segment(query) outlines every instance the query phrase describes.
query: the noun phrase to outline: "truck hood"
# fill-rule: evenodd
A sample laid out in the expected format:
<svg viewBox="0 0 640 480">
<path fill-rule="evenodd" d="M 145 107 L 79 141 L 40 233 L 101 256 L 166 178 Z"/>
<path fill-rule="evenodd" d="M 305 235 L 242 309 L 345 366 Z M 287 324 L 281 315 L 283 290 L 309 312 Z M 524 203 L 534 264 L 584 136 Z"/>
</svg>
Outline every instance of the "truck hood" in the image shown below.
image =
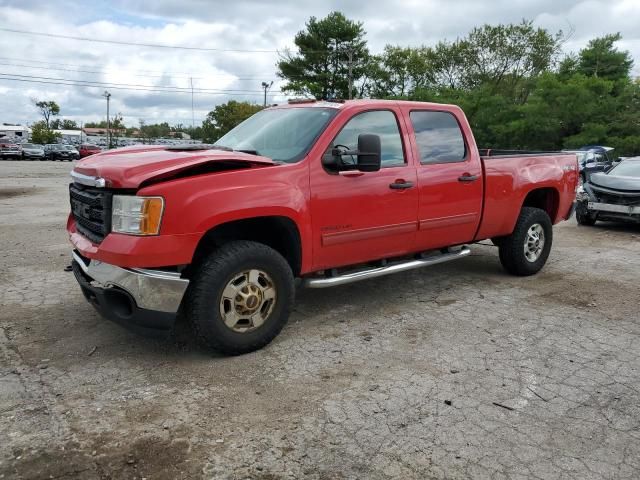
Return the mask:
<svg viewBox="0 0 640 480">
<path fill-rule="evenodd" d="M 118 149 L 89 156 L 79 161 L 75 166 L 74 171 L 83 175 L 105 179 L 105 185 L 109 188 L 119 188 L 136 189 L 160 181 L 180 176 L 210 172 L 273 166 L 275 162 L 268 158 L 240 152 L 223 150 L 214 148 L 185 146 L 184 148 L 168 146 L 137 146 Z"/>
<path fill-rule="evenodd" d="M 623 176 L 618 176 L 602 173 L 598 173 L 590 175 L 589 182 L 596 186 L 614 190 L 617 190 L 631 192 L 640 192 L 640 178 Z"/>
</svg>

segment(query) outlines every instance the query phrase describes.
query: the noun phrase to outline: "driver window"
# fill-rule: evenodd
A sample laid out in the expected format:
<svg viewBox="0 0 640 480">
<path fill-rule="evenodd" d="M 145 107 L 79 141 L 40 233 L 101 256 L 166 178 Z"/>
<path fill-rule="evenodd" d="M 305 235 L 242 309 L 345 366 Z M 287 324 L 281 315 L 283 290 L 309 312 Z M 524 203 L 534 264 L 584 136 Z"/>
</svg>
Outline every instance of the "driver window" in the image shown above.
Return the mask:
<svg viewBox="0 0 640 480">
<path fill-rule="evenodd" d="M 403 165 L 406 163 L 403 148 L 401 136 L 395 114 L 393 112 L 381 110 L 382 111 L 371 111 L 358 114 L 348 121 L 341 131 L 335 138 L 332 144 L 334 148 L 339 147 L 343 147 L 349 150 L 356 150 L 358 143 L 358 136 L 361 134 L 374 134 L 379 136 L 381 141 L 381 163 L 382 167 Z"/>
</svg>

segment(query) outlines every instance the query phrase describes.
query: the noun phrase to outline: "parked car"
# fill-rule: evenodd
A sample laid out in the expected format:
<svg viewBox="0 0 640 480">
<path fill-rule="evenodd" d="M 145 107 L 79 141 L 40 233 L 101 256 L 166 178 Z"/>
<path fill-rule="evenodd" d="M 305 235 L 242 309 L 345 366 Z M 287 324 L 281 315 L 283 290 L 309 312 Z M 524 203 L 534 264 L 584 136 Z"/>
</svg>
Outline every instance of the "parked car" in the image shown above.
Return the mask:
<svg viewBox="0 0 640 480">
<path fill-rule="evenodd" d="M 590 178 L 579 190 L 577 196 L 576 217 L 578 224 L 593 226 L 598 220 L 622 222 L 640 223 L 640 157 L 625 159 L 607 172 L 592 174 Z"/>
<path fill-rule="evenodd" d="M 44 147 L 41 145 L 29 143 L 24 143 L 26 144 L 22 144 L 22 158 L 25 160 L 45 160 L 45 154 Z"/>
<path fill-rule="evenodd" d="M 0 143 L 0 159 L 18 159 L 22 158 L 22 150 L 20 145 L 15 143 Z"/>
<path fill-rule="evenodd" d="M 93 154 L 100 153 L 102 150 L 99 146 L 90 144 L 81 144 L 78 150 L 79 152 L 80 158 L 83 158 Z"/>
<path fill-rule="evenodd" d="M 214 145 L 143 146 L 120 149 L 103 158 L 89 157 L 81 160 L 72 171 L 71 208 L 67 228 L 73 248 L 73 270 L 86 298 L 103 316 L 145 333 L 163 336 L 171 331 L 179 307 L 191 324 L 197 338 L 212 349 L 228 354 L 246 353 L 267 345 L 284 327 L 294 302 L 296 276 L 306 288 L 324 288 L 459 259 L 471 253 L 466 245 L 490 238 L 499 248 L 499 259 L 507 272 L 519 276 L 536 274 L 548 260 L 553 238 L 552 225 L 572 216 L 578 177 L 576 155 L 558 153 L 481 156 L 464 113 L 457 106 L 405 101 L 359 100 L 342 103 L 310 102 L 266 108 L 231 130 Z"/>
<path fill-rule="evenodd" d="M 45 155 L 48 160 L 52 160 L 69 161 L 76 160 L 80 158 L 79 152 L 74 147 L 70 145 L 54 144 L 49 144 L 45 146 Z"/>
<path fill-rule="evenodd" d="M 575 153 L 577 156 L 580 174 L 582 182 L 586 182 L 591 174 L 604 171 L 612 167 L 615 160 L 612 153 L 614 149 L 612 147 L 608 147 L 593 145 L 585 146 L 577 150 L 564 150 L 564 152 L 571 153 Z"/>
</svg>

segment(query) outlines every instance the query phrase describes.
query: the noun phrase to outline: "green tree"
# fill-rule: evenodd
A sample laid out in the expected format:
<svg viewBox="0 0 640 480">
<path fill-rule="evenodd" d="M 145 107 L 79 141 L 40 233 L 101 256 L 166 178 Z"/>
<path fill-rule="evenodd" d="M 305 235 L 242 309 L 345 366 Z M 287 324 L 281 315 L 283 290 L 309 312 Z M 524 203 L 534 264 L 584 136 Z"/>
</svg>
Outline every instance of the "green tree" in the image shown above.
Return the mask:
<svg viewBox="0 0 640 480">
<path fill-rule="evenodd" d="M 531 21 L 523 21 L 519 24 L 497 25 L 485 25 L 479 28 L 474 28 L 463 41 L 464 50 L 462 56 L 463 60 L 467 65 L 466 77 L 468 86 L 487 84 L 503 90 L 512 90 L 517 88 L 523 79 L 532 78 L 550 69 L 554 64 L 560 52 L 562 32 L 552 35 L 546 30 L 541 28 L 534 28 Z"/>
<path fill-rule="evenodd" d="M 62 123 L 62 129 L 69 130 L 74 130 L 79 129 L 79 127 L 76 121 L 67 119 L 64 119 Z"/>
<path fill-rule="evenodd" d="M 224 104 L 217 105 L 213 111 L 209 112 L 202 126 L 202 140 L 206 143 L 213 143 L 237 125 L 262 109 L 262 105 L 253 104 L 246 102 L 240 102 L 232 100 Z"/>
<path fill-rule="evenodd" d="M 52 116 L 57 116 L 60 112 L 60 108 L 56 102 L 52 101 L 40 101 L 36 99 L 31 99 L 34 105 L 40 112 L 44 119 L 45 124 L 48 130 L 50 127 L 50 120 Z"/>
<path fill-rule="evenodd" d="M 45 121 L 39 121 L 34 123 L 31 127 L 31 142 L 38 144 L 45 144 L 56 143 L 59 138 L 61 138 L 60 134 L 53 132 L 47 125 Z"/>
<path fill-rule="evenodd" d="M 615 43 L 621 40 L 620 32 L 593 39 L 588 43 L 587 47 L 580 51 L 578 66 L 578 71 L 587 76 L 593 76 L 612 80 L 628 79 L 633 63 L 633 59 L 628 51 L 620 51 L 615 47 Z"/>
<path fill-rule="evenodd" d="M 53 130 L 61 129 L 64 130 L 73 130 L 80 129 L 78 125 L 75 121 L 67 119 L 62 119 L 56 118 L 50 122 L 50 128 Z"/>
<path fill-rule="evenodd" d="M 405 97 L 417 89 L 433 85 L 435 81 L 434 76 L 434 68 L 430 54 L 431 50 L 424 47 L 415 48 L 387 45 L 381 55 L 374 57 L 368 74 L 369 82 L 368 93 L 373 97 Z"/>
<path fill-rule="evenodd" d="M 351 77 L 353 81 L 352 94 L 357 91 L 357 83 L 365 76 L 369 62 L 369 52 L 366 45 L 365 32 L 362 23 L 349 20 L 341 12 L 332 12 L 326 17 L 320 20 L 312 16 L 306 24 L 306 29 L 297 33 L 294 40 L 297 50 L 296 54 L 286 50 L 277 64 L 279 77 L 288 81 L 281 90 L 319 99 L 336 98 L 349 98 L 349 69 L 351 65 Z"/>
</svg>

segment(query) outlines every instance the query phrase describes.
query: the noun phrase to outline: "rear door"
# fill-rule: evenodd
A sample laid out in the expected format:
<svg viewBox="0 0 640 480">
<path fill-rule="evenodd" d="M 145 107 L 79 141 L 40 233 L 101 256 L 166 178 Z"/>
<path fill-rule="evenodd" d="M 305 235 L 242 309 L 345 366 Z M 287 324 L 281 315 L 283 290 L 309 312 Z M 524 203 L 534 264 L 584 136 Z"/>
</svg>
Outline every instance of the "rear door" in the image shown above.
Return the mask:
<svg viewBox="0 0 640 480">
<path fill-rule="evenodd" d="M 467 124 L 462 125 L 454 112 L 443 110 L 417 109 L 406 111 L 415 157 L 419 162 L 417 169 L 419 196 L 418 218 L 419 224 L 416 240 L 416 247 L 426 250 L 465 243 L 472 241 L 479 226 L 482 209 L 483 187 L 483 174 L 479 153 Z"/>
<path fill-rule="evenodd" d="M 360 108 L 351 110 L 352 114 L 336 119 L 336 127 L 329 132 L 317 158 L 311 158 L 310 176 L 314 269 L 336 267 L 405 254 L 413 250 L 417 228 L 418 192 L 416 170 L 408 154 L 409 144 L 405 129 L 401 127 L 399 109 L 369 110 Z M 352 171 L 344 172 L 330 171 L 321 164 L 321 156 L 337 146 L 351 150 L 357 149 L 357 139 L 359 134 L 375 134 L 381 137 L 382 167 L 378 172 L 364 172 Z M 355 161 L 355 158 L 343 157 L 344 161 Z"/>
</svg>

